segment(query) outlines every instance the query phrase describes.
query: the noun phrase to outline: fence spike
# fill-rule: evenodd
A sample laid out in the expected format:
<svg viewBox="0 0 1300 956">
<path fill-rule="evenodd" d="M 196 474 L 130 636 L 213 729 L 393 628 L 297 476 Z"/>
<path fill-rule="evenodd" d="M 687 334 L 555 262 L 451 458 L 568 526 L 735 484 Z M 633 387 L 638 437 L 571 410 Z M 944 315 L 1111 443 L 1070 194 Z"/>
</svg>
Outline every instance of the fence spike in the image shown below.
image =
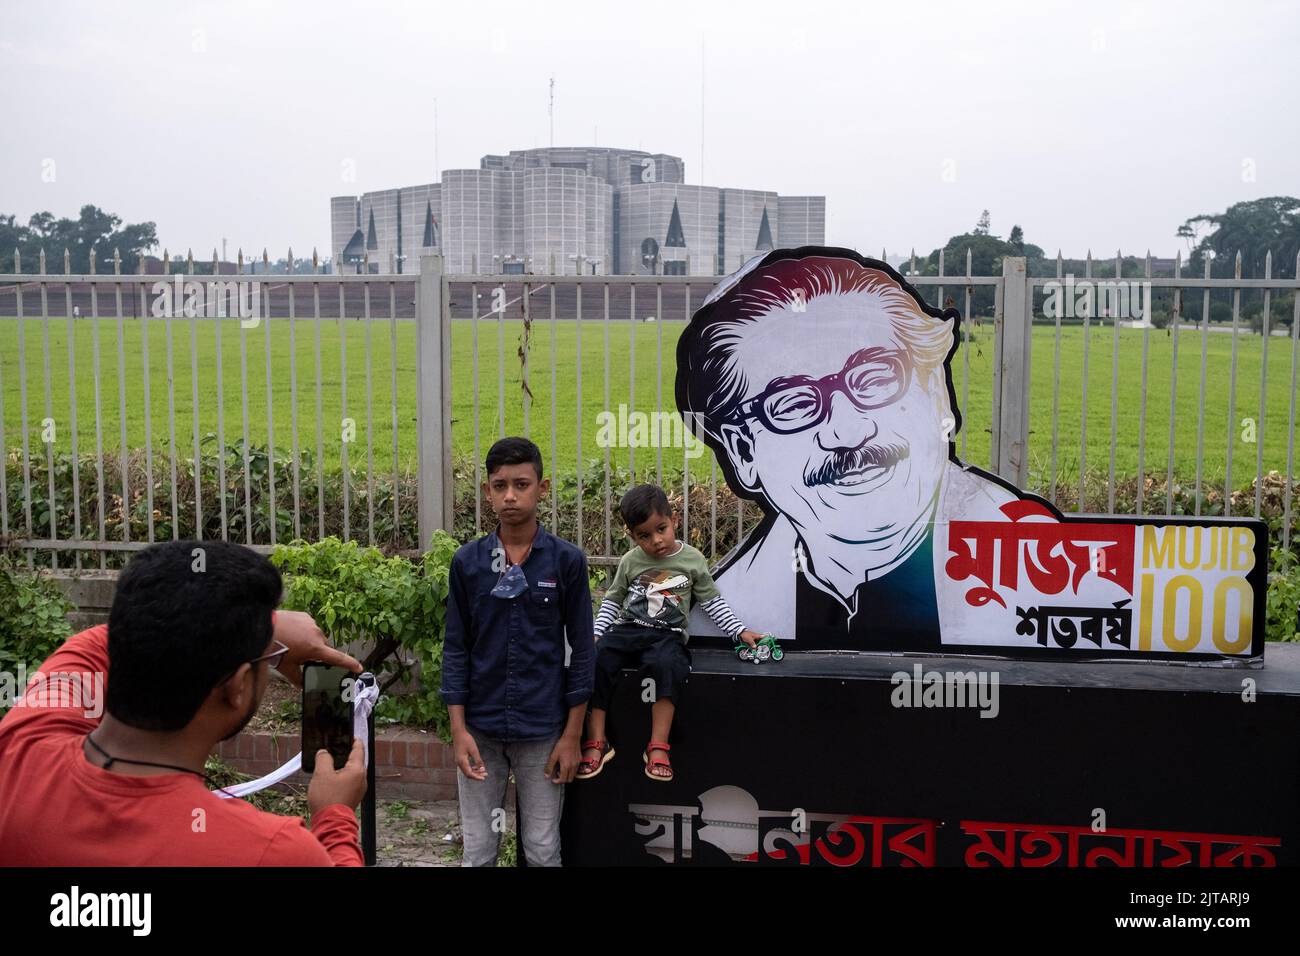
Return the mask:
<svg viewBox="0 0 1300 956">
<path fill-rule="evenodd" d="M 194 262 L 192 248 L 187 248 L 187 257 L 186 255 L 187 270 L 188 274 L 193 275 L 194 273 Z"/>
<path fill-rule="evenodd" d="M 243 257 L 242 246 L 237 251 L 237 272 L 242 275 L 244 271 L 244 255 Z"/>
<path fill-rule="evenodd" d="M 292 275 L 294 266 L 293 268 L 294 259 L 291 245 L 288 249 L 286 273 Z"/>
<path fill-rule="evenodd" d="M 65 275 L 70 274 L 71 268 L 70 253 L 69 249 L 65 245 L 64 256 Z"/>
<path fill-rule="evenodd" d="M 44 248 L 42 247 L 39 252 L 38 265 L 40 274 L 46 274 L 46 254 Z"/>
<path fill-rule="evenodd" d="M 939 249 L 938 270 L 938 275 L 943 278 L 944 275 L 945 252 L 943 248 Z M 942 308 L 942 303 L 940 303 L 940 308 Z"/>
<path fill-rule="evenodd" d="M 316 247 L 313 247 L 312 258 L 312 269 L 313 273 L 318 272 L 319 262 L 318 253 Z"/>
<path fill-rule="evenodd" d="M 262 257 L 264 269 L 264 272 L 269 272 L 269 256 L 268 251 L 266 247 L 264 247 Z"/>
<path fill-rule="evenodd" d="M 1271 270 L 1272 258 L 1271 249 L 1266 252 L 1265 265 L 1265 278 L 1271 278 Z"/>
<path fill-rule="evenodd" d="M 972 250 L 969 246 L 967 249 L 966 264 L 966 273 L 967 277 L 971 277 L 972 273 Z"/>
<path fill-rule="evenodd" d="M 14 266 L 15 274 L 21 274 L 21 254 L 19 249 L 15 246 L 14 253 Z"/>
<path fill-rule="evenodd" d="M 1240 279 L 1242 274 L 1242 254 L 1239 248 L 1236 254 L 1234 268 L 1234 278 Z"/>
<path fill-rule="evenodd" d="M 114 247 L 114 273 L 121 275 L 121 256 L 119 247 Z M 140 256 L 140 261 L 143 262 L 144 257 Z"/>
<path fill-rule="evenodd" d="M 89 270 L 91 275 L 96 274 L 96 261 L 97 257 L 95 248 L 92 246 L 89 252 Z"/>
</svg>

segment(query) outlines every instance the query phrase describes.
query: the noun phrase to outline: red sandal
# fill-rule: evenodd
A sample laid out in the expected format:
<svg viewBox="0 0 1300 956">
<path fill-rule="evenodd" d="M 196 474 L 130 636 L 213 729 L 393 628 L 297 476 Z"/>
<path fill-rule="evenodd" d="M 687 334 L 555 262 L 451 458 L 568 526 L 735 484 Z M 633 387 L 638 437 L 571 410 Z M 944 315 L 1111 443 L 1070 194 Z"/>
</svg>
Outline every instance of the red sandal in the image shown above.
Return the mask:
<svg viewBox="0 0 1300 956">
<path fill-rule="evenodd" d="M 651 741 L 643 753 L 643 761 L 646 765 L 644 773 L 647 777 L 657 782 L 671 782 L 674 776 L 673 769 L 668 760 L 661 757 L 651 757 L 650 752 L 656 750 L 667 752 L 671 749 L 668 743 Z M 669 771 L 665 774 L 657 774 L 652 772 L 655 767 L 664 767 Z"/>
<path fill-rule="evenodd" d="M 602 771 L 604 766 L 615 754 L 615 750 L 607 740 L 592 740 L 582 743 L 582 750 L 594 749 L 599 751 L 600 755 L 598 758 L 582 758 L 574 779 L 581 780 L 589 779 L 597 775 Z"/>
</svg>

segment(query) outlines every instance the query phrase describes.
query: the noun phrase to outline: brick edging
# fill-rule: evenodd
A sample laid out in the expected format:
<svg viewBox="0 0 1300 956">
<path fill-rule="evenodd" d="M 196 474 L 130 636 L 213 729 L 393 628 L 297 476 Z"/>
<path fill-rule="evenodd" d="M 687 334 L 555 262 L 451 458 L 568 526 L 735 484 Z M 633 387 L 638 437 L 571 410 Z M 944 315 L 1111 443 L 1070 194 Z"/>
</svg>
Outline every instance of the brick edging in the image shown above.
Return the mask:
<svg viewBox="0 0 1300 956">
<path fill-rule="evenodd" d="M 451 747 L 442 743 L 436 734 L 405 727 L 376 727 L 375 757 L 376 763 L 376 791 L 380 799 L 403 799 L 427 801 L 455 800 L 457 796 L 456 771 Z M 234 738 L 220 743 L 217 750 L 218 757 L 238 771 L 258 777 L 273 771 L 295 755 L 301 747 L 300 731 L 293 729 L 279 732 L 265 729 L 246 729 Z M 310 779 L 300 771 L 289 777 L 287 782 L 306 787 Z"/>
</svg>

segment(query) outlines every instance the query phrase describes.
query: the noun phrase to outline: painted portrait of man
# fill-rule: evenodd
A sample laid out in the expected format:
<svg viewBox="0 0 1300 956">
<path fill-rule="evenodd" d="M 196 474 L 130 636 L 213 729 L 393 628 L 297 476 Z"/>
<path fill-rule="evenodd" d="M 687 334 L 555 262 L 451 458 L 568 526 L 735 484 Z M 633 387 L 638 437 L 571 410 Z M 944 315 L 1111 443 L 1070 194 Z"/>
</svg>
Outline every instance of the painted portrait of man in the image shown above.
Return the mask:
<svg viewBox="0 0 1300 956">
<path fill-rule="evenodd" d="M 737 613 L 756 627 L 794 638 L 802 649 L 832 648 L 936 650 L 940 647 L 936 584 L 935 527 L 950 515 L 1001 517 L 998 507 L 1018 497 L 1009 485 L 957 461 L 953 438 L 962 425 L 947 364 L 957 344 L 958 313 L 931 310 L 891 267 L 844 249 L 806 248 L 773 252 L 725 280 L 698 311 L 677 343 L 676 403 L 685 420 L 714 451 L 734 492 L 761 505 L 765 518 L 714 572 L 718 584 Z M 711 633 L 707 620 L 693 620 L 692 633 Z"/>
</svg>

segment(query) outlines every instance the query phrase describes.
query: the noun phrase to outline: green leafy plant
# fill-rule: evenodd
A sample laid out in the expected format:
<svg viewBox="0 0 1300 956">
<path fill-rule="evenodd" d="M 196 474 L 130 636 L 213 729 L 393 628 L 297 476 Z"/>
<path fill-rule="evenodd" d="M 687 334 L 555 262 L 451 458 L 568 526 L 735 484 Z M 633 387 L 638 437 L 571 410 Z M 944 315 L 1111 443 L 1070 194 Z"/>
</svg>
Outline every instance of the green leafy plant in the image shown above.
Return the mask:
<svg viewBox="0 0 1300 956">
<path fill-rule="evenodd" d="M 502 836 L 501 842 L 498 853 L 497 867 L 518 867 L 518 844 L 517 837 L 514 831 L 508 829 Z"/>
<path fill-rule="evenodd" d="M 1268 576 L 1268 588 L 1266 606 L 1266 639 L 1270 641 L 1300 641 L 1300 561 L 1293 552 L 1275 548 L 1272 553 L 1270 563 L 1273 569 Z"/>
<path fill-rule="evenodd" d="M 357 654 L 366 668 L 377 675 L 382 693 L 399 682 L 416 684 L 416 691 L 381 698 L 378 715 L 407 724 L 432 725 L 444 740 L 450 740 L 449 717 L 437 691 L 440 683 L 449 568 L 458 543 L 443 531 L 434 534 L 429 550 L 416 562 L 398 556 L 386 557 L 381 551 L 331 537 L 315 543 L 297 541 L 276 548 L 270 557 L 285 576 L 284 607 L 309 612 L 336 646 L 359 642 L 364 649 Z"/>
<path fill-rule="evenodd" d="M 9 558 L 0 555 L 0 670 L 15 671 L 22 668 L 33 672 L 72 632 L 66 616 L 73 608 L 57 585 L 49 579 L 17 568 Z"/>
</svg>

